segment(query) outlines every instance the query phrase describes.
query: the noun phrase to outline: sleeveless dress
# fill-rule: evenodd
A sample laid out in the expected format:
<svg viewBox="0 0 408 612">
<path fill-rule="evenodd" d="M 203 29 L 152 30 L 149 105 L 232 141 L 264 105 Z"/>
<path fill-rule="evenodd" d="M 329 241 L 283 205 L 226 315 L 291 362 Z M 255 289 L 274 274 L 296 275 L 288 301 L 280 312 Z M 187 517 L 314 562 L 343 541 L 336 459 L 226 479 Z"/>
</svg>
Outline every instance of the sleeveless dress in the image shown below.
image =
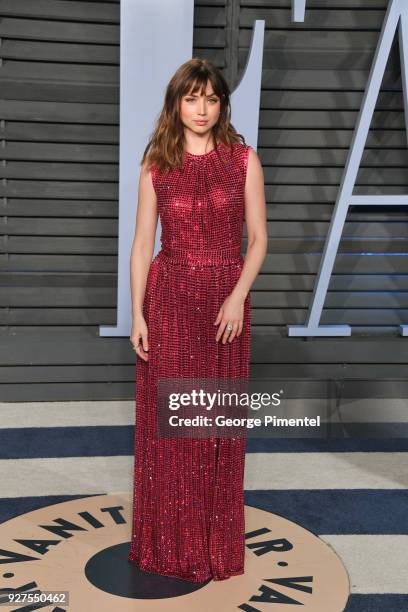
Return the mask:
<svg viewBox="0 0 408 612">
<path fill-rule="evenodd" d="M 136 414 L 132 535 L 128 559 L 146 572 L 175 577 L 194 582 L 221 580 L 244 573 L 245 537 L 243 486 L 246 438 L 167 439 L 156 436 L 157 382 L 159 377 L 248 378 L 250 357 L 250 294 L 245 298 L 243 328 L 240 336 L 224 344 L 215 340 L 219 325 L 214 325 L 219 309 L 238 281 L 244 261 L 241 255 L 242 230 L 245 218 L 244 191 L 250 146 L 238 142 L 230 146 L 219 143 L 217 148 L 201 155 L 186 153 L 182 167 L 163 174 L 154 166 L 151 170 L 161 224 L 161 249 L 151 263 L 147 279 L 143 310 L 148 329 L 149 351 L 148 362 L 136 356 Z"/>
</svg>

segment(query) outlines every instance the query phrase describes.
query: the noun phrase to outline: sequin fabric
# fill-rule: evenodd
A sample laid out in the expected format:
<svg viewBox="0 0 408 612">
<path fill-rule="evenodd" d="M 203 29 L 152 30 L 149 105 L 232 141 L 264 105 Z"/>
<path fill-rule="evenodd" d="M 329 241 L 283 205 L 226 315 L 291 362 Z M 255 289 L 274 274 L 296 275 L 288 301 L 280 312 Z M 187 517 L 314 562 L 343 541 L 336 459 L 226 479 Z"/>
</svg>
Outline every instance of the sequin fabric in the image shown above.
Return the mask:
<svg viewBox="0 0 408 612">
<path fill-rule="evenodd" d="M 157 433 L 157 381 L 159 377 L 248 378 L 250 355 L 250 294 L 245 298 L 242 334 L 230 343 L 215 340 L 218 327 L 214 323 L 220 307 L 239 279 L 244 259 L 241 255 L 242 229 L 245 218 L 244 193 L 247 165 L 250 146 L 236 142 L 232 150 L 223 144 L 203 155 L 186 153 L 182 168 L 174 169 L 167 174 L 152 168 L 152 179 L 157 198 L 161 227 L 161 249 L 151 263 L 147 279 L 143 311 L 148 328 L 149 358 L 147 362 L 136 356 L 136 419 L 132 535 L 128 559 L 144 571 L 200 583 L 209 579 L 220 580 L 244 573 L 245 535 L 243 486 L 246 438 L 158 438 Z"/>
</svg>

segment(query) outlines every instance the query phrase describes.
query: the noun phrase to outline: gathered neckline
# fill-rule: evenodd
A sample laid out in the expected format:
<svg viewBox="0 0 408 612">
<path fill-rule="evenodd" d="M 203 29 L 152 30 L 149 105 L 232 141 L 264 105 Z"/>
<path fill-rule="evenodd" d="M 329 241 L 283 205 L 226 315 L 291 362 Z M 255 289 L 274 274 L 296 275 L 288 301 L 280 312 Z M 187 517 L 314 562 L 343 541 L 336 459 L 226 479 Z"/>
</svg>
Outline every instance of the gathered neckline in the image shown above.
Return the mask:
<svg viewBox="0 0 408 612">
<path fill-rule="evenodd" d="M 219 144 L 218 142 L 218 147 L 211 150 L 205 153 L 201 154 L 193 154 L 187 151 L 185 151 L 186 155 L 193 158 L 205 158 L 209 156 L 215 152 L 219 150 L 223 143 L 221 141 Z"/>
</svg>

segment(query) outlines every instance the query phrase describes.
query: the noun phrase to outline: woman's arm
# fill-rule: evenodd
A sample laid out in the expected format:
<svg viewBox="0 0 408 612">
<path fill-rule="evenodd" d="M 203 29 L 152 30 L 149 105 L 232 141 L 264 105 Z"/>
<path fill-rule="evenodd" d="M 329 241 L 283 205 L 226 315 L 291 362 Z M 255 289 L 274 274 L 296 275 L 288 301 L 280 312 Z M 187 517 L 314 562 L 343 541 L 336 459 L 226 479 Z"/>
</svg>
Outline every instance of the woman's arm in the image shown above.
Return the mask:
<svg viewBox="0 0 408 612">
<path fill-rule="evenodd" d="M 240 277 L 233 291 L 235 295 L 240 296 L 244 301 L 261 267 L 267 253 L 268 239 L 263 169 L 257 154 L 252 148 L 249 153 L 245 190 L 245 213 L 248 241 L 247 250 L 244 263 Z"/>
<path fill-rule="evenodd" d="M 138 345 L 140 336 L 142 338 L 144 351 L 148 350 L 147 332 L 143 316 L 143 306 L 147 277 L 152 259 L 154 248 L 158 217 L 156 194 L 152 182 L 151 171 L 146 168 L 146 163 L 144 163 L 140 172 L 138 192 L 138 202 L 135 233 L 131 250 L 130 261 L 130 278 L 132 309 L 132 331 L 131 340 L 138 354 L 147 361 L 147 355 L 141 353 Z"/>
<path fill-rule="evenodd" d="M 243 326 L 243 305 L 247 295 L 261 267 L 267 252 L 268 239 L 266 215 L 266 210 L 263 169 L 257 154 L 254 150 L 250 149 L 249 153 L 245 189 L 245 213 L 248 241 L 246 256 L 239 279 L 220 311 L 215 322 L 219 327 L 216 337 L 217 342 L 224 332 L 223 343 L 232 341 L 234 337 L 241 334 Z M 233 329 L 230 334 L 225 328 L 228 322 L 233 323 Z"/>
</svg>

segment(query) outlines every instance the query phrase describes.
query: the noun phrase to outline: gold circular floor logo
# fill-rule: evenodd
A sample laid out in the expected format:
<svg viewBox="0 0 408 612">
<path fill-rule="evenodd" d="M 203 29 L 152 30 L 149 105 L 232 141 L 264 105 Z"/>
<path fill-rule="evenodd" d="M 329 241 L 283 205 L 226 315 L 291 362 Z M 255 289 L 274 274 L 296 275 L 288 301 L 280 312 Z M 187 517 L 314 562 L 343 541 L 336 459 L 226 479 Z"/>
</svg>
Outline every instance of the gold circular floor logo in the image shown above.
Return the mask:
<svg viewBox="0 0 408 612">
<path fill-rule="evenodd" d="M 254 612 L 294 610 L 294 606 L 302 606 L 303 612 L 343 612 L 350 591 L 347 573 L 341 561 L 332 548 L 311 532 L 280 516 L 249 506 L 245 507 L 246 542 L 245 573 L 225 580 L 196 583 L 143 572 L 127 559 L 130 542 L 132 507 L 131 495 L 119 493 L 87 497 L 45 507 L 14 518 L 0 525 L 0 561 L 2 565 L 1 589 L 13 589 L 16 593 L 33 592 L 69 592 L 69 604 L 40 604 L 27 608 L 27 603 L 0 607 L 4 610 L 21 611 L 39 609 L 56 612 L 82 612 L 86 610 L 97 610 L 101 612 L 149 611 L 206 612 L 210 609 L 217 612 L 236 611 Z M 0 594 L 0 601 L 6 598 Z"/>
</svg>

